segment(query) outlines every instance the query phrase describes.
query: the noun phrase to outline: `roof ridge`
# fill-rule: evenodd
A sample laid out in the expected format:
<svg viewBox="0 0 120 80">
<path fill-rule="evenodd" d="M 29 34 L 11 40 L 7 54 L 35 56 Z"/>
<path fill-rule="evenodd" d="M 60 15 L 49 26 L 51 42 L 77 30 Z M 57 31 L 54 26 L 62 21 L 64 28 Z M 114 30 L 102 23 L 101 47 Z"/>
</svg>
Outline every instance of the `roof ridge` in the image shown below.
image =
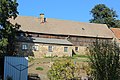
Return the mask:
<svg viewBox="0 0 120 80">
<path fill-rule="evenodd" d="M 87 22 L 83 22 L 71 20 L 60 19 L 56 18 L 48 18 L 46 19 L 50 19 L 62 21 L 66 21 L 78 23 L 86 24 L 90 24 L 93 25 L 91 24 L 96 25 L 107 25 L 105 24 L 93 23 Z M 41 17 L 33 16 L 28 16 L 18 15 L 18 17 L 29 17 L 39 19 Z"/>
</svg>

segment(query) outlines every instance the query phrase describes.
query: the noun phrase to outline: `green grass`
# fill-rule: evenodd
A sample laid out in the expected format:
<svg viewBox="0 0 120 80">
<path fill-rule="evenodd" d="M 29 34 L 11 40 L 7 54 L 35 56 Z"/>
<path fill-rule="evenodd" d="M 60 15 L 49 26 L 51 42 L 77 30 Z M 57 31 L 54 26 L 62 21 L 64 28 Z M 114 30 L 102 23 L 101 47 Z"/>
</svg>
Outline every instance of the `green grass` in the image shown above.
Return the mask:
<svg viewBox="0 0 120 80">
<path fill-rule="evenodd" d="M 36 70 L 38 70 L 42 71 L 44 69 L 41 67 L 37 67 Z"/>
<path fill-rule="evenodd" d="M 67 59 L 71 59 L 72 61 L 79 62 L 90 62 L 90 61 L 87 55 L 75 55 L 72 57 L 66 57 L 68 56 L 60 57 L 50 57 L 42 58 L 38 58 L 32 61 L 43 63 L 44 62 L 55 62 L 56 60 Z"/>
<path fill-rule="evenodd" d="M 43 58 L 55 58 L 55 56 L 46 56 Z"/>
<path fill-rule="evenodd" d="M 72 61 L 79 62 L 90 62 L 90 60 L 86 58 L 87 59 L 72 59 Z"/>
<path fill-rule="evenodd" d="M 84 58 L 88 58 L 88 55 L 76 55 L 78 54 L 72 56 L 75 58 L 76 57 Z"/>
</svg>

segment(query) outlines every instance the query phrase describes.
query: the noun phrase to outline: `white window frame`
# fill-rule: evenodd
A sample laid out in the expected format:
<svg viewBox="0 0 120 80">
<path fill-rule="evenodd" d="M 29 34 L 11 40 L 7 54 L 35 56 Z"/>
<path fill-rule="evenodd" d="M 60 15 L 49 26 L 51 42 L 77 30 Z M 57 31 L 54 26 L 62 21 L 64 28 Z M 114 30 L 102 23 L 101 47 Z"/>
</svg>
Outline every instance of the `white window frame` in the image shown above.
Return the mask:
<svg viewBox="0 0 120 80">
<path fill-rule="evenodd" d="M 39 50 L 38 45 L 33 45 L 32 48 L 32 50 L 37 51 Z"/>
<path fill-rule="evenodd" d="M 28 44 L 22 44 L 22 50 L 28 50 Z"/>
</svg>

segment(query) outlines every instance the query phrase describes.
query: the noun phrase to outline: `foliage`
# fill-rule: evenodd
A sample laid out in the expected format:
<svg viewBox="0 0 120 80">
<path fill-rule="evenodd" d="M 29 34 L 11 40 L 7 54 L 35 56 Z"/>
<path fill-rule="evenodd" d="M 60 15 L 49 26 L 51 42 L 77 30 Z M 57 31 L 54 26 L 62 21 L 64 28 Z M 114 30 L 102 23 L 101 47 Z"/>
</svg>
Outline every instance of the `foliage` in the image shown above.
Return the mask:
<svg viewBox="0 0 120 80">
<path fill-rule="evenodd" d="M 115 19 L 119 16 L 116 14 L 116 10 L 115 12 L 114 10 L 107 7 L 107 6 L 103 4 L 99 4 L 95 6 L 90 12 L 92 15 L 93 19 L 90 20 L 91 23 L 98 23 L 107 24 L 108 27 L 119 27 L 120 25 L 120 20 Z"/>
<path fill-rule="evenodd" d="M 120 76 L 119 71 L 119 61 L 120 51 L 119 47 L 116 43 L 116 42 L 107 41 L 97 40 L 96 41 L 96 42 L 88 48 L 88 52 L 89 58 L 91 62 L 90 61 L 90 66 L 92 70 L 91 76 L 92 75 L 94 79 L 95 80 L 118 80 L 119 78 L 119 74 Z"/>
<path fill-rule="evenodd" d="M 28 56 L 28 61 L 31 62 L 35 59 L 31 56 Z"/>
<path fill-rule="evenodd" d="M 58 60 L 54 62 L 51 68 L 48 72 L 48 76 L 50 80 L 66 80 L 74 78 L 75 74 L 74 74 L 76 70 L 75 71 L 75 66 L 73 62 L 69 59 L 65 60 L 67 59 L 62 60 L 64 59 L 60 60 Z"/>
<path fill-rule="evenodd" d="M 14 51 L 15 47 L 16 35 L 18 28 L 19 30 L 19 25 L 18 24 L 12 25 L 14 24 L 11 24 L 9 20 L 11 19 L 15 19 L 16 18 L 18 13 L 17 9 L 18 3 L 17 4 L 16 0 L 0 0 L 0 54 L 10 53 L 7 55 L 12 55 Z"/>
<path fill-rule="evenodd" d="M 36 70 L 38 70 L 42 71 L 44 69 L 41 67 L 37 67 Z"/>
<path fill-rule="evenodd" d="M 85 70 L 86 74 L 89 75 L 90 75 L 92 70 L 91 69 L 88 63 L 87 65 L 83 65 L 83 70 Z"/>
</svg>

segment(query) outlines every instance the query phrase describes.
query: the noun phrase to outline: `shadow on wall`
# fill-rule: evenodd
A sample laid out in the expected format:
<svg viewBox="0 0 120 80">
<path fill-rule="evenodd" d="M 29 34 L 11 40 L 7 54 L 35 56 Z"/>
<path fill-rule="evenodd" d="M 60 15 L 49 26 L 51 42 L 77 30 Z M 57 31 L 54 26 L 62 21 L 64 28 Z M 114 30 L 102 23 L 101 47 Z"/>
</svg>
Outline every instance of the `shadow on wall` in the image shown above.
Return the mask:
<svg viewBox="0 0 120 80">
<path fill-rule="evenodd" d="M 26 56 L 24 57 L 32 56 L 34 57 L 33 49 L 34 51 L 36 47 L 35 48 L 35 44 L 33 40 L 34 40 L 31 36 L 27 35 L 26 37 L 26 33 L 22 32 L 24 31 L 19 31 L 18 34 L 17 38 L 16 49 L 15 48 L 16 52 L 15 55 L 18 56 Z"/>
</svg>

